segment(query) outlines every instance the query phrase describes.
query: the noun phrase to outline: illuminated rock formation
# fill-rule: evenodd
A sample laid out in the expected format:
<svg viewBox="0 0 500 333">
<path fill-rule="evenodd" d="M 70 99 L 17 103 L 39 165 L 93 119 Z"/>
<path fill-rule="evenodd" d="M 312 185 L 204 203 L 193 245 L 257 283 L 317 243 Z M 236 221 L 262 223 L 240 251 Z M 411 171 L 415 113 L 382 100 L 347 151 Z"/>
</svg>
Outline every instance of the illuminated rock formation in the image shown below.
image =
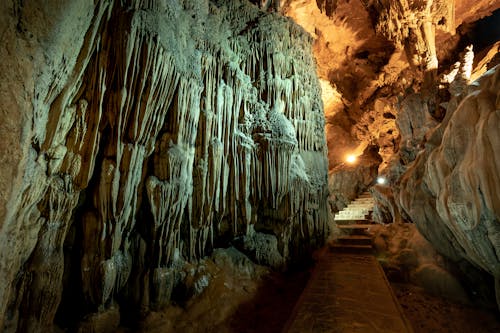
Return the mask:
<svg viewBox="0 0 500 333">
<path fill-rule="evenodd" d="M 358 194 L 368 190 L 371 186 L 375 184 L 378 173 L 379 166 L 382 160 L 378 152 L 378 147 L 374 146 L 368 146 L 362 154 L 355 158 L 353 162 L 346 162 L 338 166 L 332 170 L 329 176 L 329 185 L 330 195 L 329 199 L 333 212 L 339 211 L 348 205 L 353 200 L 358 197 Z"/>
<path fill-rule="evenodd" d="M 469 87 L 467 94 L 462 95 L 463 100 L 456 108 L 448 107 L 446 119 L 433 132 L 422 151 L 403 176 L 398 194 L 401 208 L 415 223 L 424 236 L 428 238 L 439 251 L 456 261 L 463 259 L 488 272 L 494 277 L 496 285 L 497 301 L 500 305 L 500 263 L 499 259 L 500 247 L 500 193 L 499 170 L 500 139 L 498 131 L 500 120 L 498 113 L 500 97 L 500 71 L 496 67 L 483 76 L 478 82 Z"/>
<path fill-rule="evenodd" d="M 76 1 L 70 6 L 58 8 L 56 0 L 22 6 L 3 4 L 2 13 L 9 23 L 1 55 L 7 61 L 2 64 L 2 112 L 10 120 L 0 134 L 13 154 L 2 159 L 2 165 L 18 171 L 2 177 L 0 249 L 0 326 L 3 331 L 49 331 L 58 309 L 71 317 L 94 313 L 82 329 L 94 329 L 101 315 L 116 323 L 117 295 L 141 308 L 168 304 L 179 261 L 194 262 L 237 237 L 270 238 L 267 255 L 282 259 L 265 263 L 281 266 L 323 243 L 328 231 L 326 150 L 323 112 L 309 38 L 299 26 L 276 14 L 267 14 L 244 1 L 129 1 Z M 82 307 L 71 311 L 67 305 L 81 301 Z"/>
<path fill-rule="evenodd" d="M 485 0 L 477 1 L 466 0 L 380 1 L 356 0 L 306 0 L 302 1 L 282 1 L 283 12 L 305 28 L 314 38 L 313 50 L 318 63 L 318 75 L 321 81 L 325 106 L 326 127 L 330 170 L 343 162 L 343 156 L 354 149 L 360 154 L 368 144 L 378 144 L 383 161 L 379 170 L 386 169 L 394 155 L 398 153 L 400 139 L 397 121 L 400 100 L 409 93 L 424 90 L 427 98 L 434 98 L 437 76 L 445 68 L 438 68 L 438 64 L 452 62 L 466 45 L 460 46 L 461 41 L 476 21 L 488 15 L 500 7 L 498 3 Z M 428 105 L 433 116 L 440 117 L 438 106 Z"/>
<path fill-rule="evenodd" d="M 317 0 L 290 3 L 285 12 L 302 25 L 315 37 L 314 49 L 318 62 L 318 74 L 322 80 L 324 95 L 331 182 L 345 180 L 345 171 L 340 167 L 346 151 L 359 151 L 368 144 L 377 144 L 383 160 L 378 170 L 387 177 L 387 185 L 378 186 L 374 194 L 378 202 L 373 215 L 379 222 L 412 221 L 440 252 L 457 262 L 467 261 L 494 276 L 499 290 L 498 255 L 500 250 L 498 209 L 499 195 L 497 150 L 498 142 L 498 75 L 490 73 L 470 86 L 471 82 L 498 63 L 498 33 L 494 23 L 480 32 L 472 33 L 479 41 L 470 40 L 468 30 L 474 29 L 475 21 L 497 10 L 491 21 L 498 20 L 499 4 L 486 1 L 411 1 L 363 1 Z M 343 205 L 344 198 L 332 194 L 334 210 Z M 354 185 L 343 191 L 356 195 L 359 182 L 350 182 Z M 359 169 L 359 179 L 370 174 Z M 446 71 L 447 67 L 458 60 L 461 51 L 460 61 Z M 473 52 L 479 52 L 476 59 Z"/>
</svg>

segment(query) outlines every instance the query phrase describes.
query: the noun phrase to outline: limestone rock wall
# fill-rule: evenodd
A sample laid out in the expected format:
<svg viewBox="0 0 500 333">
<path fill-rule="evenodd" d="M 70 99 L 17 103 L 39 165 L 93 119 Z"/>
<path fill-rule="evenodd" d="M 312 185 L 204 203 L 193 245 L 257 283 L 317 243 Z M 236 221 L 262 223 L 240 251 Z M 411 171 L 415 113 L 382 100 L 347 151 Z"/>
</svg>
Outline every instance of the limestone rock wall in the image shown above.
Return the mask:
<svg viewBox="0 0 500 333">
<path fill-rule="evenodd" d="M 284 11 L 313 35 L 315 56 L 318 60 L 318 73 L 326 92 L 324 96 L 329 150 L 333 209 L 338 209 L 337 202 L 347 201 L 336 193 L 351 193 L 343 197 L 353 196 L 361 182 L 342 167 L 344 154 L 358 153 L 369 144 L 378 144 L 383 160 L 377 171 L 387 179 L 387 186 L 376 186 L 374 193 L 377 203 L 373 216 L 380 222 L 414 221 L 425 236 L 441 252 L 456 262 L 468 261 L 493 275 L 498 283 L 498 190 L 498 91 L 496 74 L 482 80 L 479 87 L 468 87 L 472 67 L 483 67 L 472 74 L 473 79 L 498 62 L 490 61 L 498 56 L 498 35 L 488 22 L 497 20 L 499 2 L 462 0 L 383 0 L 377 1 L 355 0 L 303 0 L 289 3 Z M 465 47 L 463 60 L 448 72 L 444 72 Z M 472 50 L 478 54 L 479 63 L 472 61 Z M 471 38 L 466 36 L 477 29 Z"/>
<path fill-rule="evenodd" d="M 464 303 L 468 302 L 468 297 L 467 293 L 457 277 L 452 275 L 453 269 L 452 265 L 441 255 L 437 253 L 435 249 L 417 230 L 415 224 L 407 223 L 394 223 L 386 225 L 378 225 L 374 226 L 370 229 L 374 234 L 374 246 L 376 250 L 376 256 L 383 267 L 390 281 L 409 282 L 422 287 L 430 294 L 438 295 Z"/>
<path fill-rule="evenodd" d="M 496 284 L 497 303 L 500 304 L 500 177 L 500 138 L 498 130 L 500 126 L 499 110 L 500 106 L 500 70 L 497 66 L 484 75 L 461 95 L 454 96 L 448 104 L 446 117 L 440 125 L 434 129 L 425 145 L 425 149 L 420 152 L 401 179 L 398 197 L 401 210 L 414 221 L 421 232 L 440 252 L 457 262 L 464 259 L 493 276 Z"/>
<path fill-rule="evenodd" d="M 280 266 L 323 241 L 327 233 L 327 165 L 322 104 L 308 35 L 288 19 L 263 12 L 245 1 L 156 1 L 138 0 L 116 1 L 74 1 L 64 7 L 55 1 L 2 3 L 6 41 L 0 51 L 6 60 L 2 65 L 1 110 L 8 121 L 2 128 L 2 170 L 11 170 L 1 178 L 0 271 L 0 326 L 3 331 L 47 331 L 53 324 L 58 308 L 69 298 L 83 305 L 68 314 L 76 317 L 117 308 L 119 297 L 144 308 L 168 303 L 178 261 L 195 261 L 235 238 L 268 234 Z"/>
<path fill-rule="evenodd" d="M 403 52 L 395 52 L 393 43 L 382 35 L 377 33 L 370 21 L 370 14 L 361 0 L 308 0 L 306 1 L 291 1 L 284 8 L 284 12 L 307 30 L 314 38 L 313 51 L 318 64 L 318 74 L 321 83 L 325 112 L 330 171 L 344 162 L 346 155 L 353 154 L 360 155 L 368 144 L 378 144 L 384 161 L 394 152 L 398 135 L 395 124 L 394 108 L 397 103 L 397 94 L 412 83 L 414 75 L 403 71 L 409 66 Z M 405 78 L 405 82 L 401 85 L 399 78 Z"/>
</svg>

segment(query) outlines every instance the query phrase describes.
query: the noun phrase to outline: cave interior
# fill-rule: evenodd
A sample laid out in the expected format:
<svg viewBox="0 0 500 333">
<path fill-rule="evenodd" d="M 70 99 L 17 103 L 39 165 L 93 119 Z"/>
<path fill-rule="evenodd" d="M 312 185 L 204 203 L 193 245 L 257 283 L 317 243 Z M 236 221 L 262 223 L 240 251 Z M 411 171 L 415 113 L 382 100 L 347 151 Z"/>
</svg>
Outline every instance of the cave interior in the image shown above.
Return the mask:
<svg viewBox="0 0 500 333">
<path fill-rule="evenodd" d="M 372 258 L 409 327 L 407 332 L 500 332 L 500 1 L 482 0 L 30 0 L 1 1 L 0 98 L 0 332 L 302 332 L 292 324 L 321 263 L 356 254 Z M 339 332 L 358 332 L 352 327 L 334 322 Z M 321 315 L 309 312 L 313 323 Z"/>
</svg>

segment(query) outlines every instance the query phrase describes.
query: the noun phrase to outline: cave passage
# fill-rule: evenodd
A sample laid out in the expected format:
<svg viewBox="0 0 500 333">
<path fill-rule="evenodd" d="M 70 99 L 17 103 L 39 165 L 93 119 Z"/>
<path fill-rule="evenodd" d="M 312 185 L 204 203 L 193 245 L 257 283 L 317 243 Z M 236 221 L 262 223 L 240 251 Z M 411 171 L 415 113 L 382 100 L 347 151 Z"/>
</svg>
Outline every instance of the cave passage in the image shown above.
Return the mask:
<svg viewBox="0 0 500 333">
<path fill-rule="evenodd" d="M 499 331 L 500 279 L 500 64 L 499 0 L 420 0 L 396 1 L 330 0 L 55 0 L 33 1 L 0 1 L 0 230 L 0 332 L 260 332 L 333 330 L 379 332 L 444 332 Z"/>
</svg>

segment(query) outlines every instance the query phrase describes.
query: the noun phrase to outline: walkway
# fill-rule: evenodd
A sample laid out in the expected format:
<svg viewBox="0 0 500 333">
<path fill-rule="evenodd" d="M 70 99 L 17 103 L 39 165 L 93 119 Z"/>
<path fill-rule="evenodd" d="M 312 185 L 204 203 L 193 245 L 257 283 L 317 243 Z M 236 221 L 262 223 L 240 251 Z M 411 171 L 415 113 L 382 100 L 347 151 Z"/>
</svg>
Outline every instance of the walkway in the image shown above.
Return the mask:
<svg viewBox="0 0 500 333">
<path fill-rule="evenodd" d="M 383 333 L 409 333 L 413 332 L 402 311 L 380 266 L 372 254 L 335 253 L 327 248 L 321 256 L 308 283 L 299 300 L 283 332 L 294 333 Z"/>
<path fill-rule="evenodd" d="M 369 231 L 374 224 L 374 223 L 371 219 L 371 214 L 374 208 L 374 200 L 369 192 L 364 192 L 357 198 L 336 214 L 335 215 L 334 222 L 340 233 L 334 235 L 335 240 L 329 245 L 338 252 L 350 252 L 354 251 L 358 253 L 363 251 L 368 252 L 372 251 L 372 236 Z"/>
</svg>

